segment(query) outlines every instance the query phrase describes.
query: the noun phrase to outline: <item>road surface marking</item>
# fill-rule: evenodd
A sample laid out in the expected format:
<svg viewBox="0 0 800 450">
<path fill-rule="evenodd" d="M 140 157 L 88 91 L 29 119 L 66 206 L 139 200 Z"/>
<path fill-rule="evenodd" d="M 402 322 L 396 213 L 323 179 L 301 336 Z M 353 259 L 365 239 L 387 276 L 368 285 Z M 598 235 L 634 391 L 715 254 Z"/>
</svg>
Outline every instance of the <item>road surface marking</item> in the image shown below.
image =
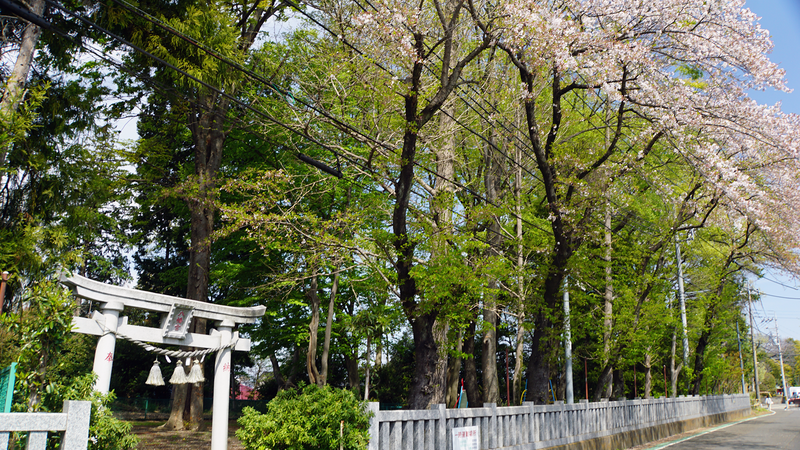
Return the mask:
<svg viewBox="0 0 800 450">
<path fill-rule="evenodd" d="M 760 415 L 721 425 L 699 433 L 683 438 L 670 442 L 652 447 L 648 447 L 648 450 L 656 450 L 665 448 L 682 442 L 700 436 L 744 422 L 756 419 L 761 417 L 765 417 L 767 415 Z M 777 414 L 775 411 L 770 411 L 771 415 Z"/>
</svg>

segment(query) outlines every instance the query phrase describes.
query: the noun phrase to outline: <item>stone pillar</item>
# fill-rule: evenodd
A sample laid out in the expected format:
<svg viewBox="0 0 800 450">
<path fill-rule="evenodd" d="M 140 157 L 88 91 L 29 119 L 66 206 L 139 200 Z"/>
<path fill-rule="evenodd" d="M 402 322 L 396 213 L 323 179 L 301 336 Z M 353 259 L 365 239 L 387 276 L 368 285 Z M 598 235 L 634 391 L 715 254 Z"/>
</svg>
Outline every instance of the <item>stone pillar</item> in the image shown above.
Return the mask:
<svg viewBox="0 0 800 450">
<path fill-rule="evenodd" d="M 435 404 L 430 406 L 430 409 L 438 411 L 438 416 L 436 421 L 437 425 L 436 428 L 436 436 L 435 440 L 437 449 L 443 449 L 452 448 L 452 444 L 448 447 L 448 441 L 452 438 L 448 436 L 447 423 L 446 405 L 442 404 Z M 389 447 L 392 448 L 401 448 L 399 444 L 395 447 Z M 398 422 L 397 426 L 401 426 Z M 394 431 L 395 426 L 392 427 Z"/>
<path fill-rule="evenodd" d="M 492 449 L 498 447 L 498 436 L 500 429 L 498 422 L 497 409 L 496 403 L 484 403 L 484 408 L 490 410 L 491 414 L 489 418 L 489 426 L 487 427 L 488 447 L 486 447 Z"/>
<path fill-rule="evenodd" d="M 63 413 L 67 414 L 66 429 L 62 441 L 62 448 L 68 449 L 83 450 L 87 449 L 89 433 L 91 406 L 91 402 L 85 401 L 63 401 Z"/>
<path fill-rule="evenodd" d="M 369 435 L 368 450 L 379 450 L 379 424 L 380 424 L 378 415 L 380 414 L 380 402 L 368 402 L 368 410 L 372 415 L 369 420 Z"/>
<path fill-rule="evenodd" d="M 118 326 L 120 312 L 124 309 L 124 305 L 120 302 L 113 301 L 104 304 L 101 309 L 103 324 L 108 331 L 100 337 L 97 344 L 93 367 L 93 372 L 97 375 L 97 379 L 95 383 L 95 390 L 103 394 L 107 394 L 109 390 L 113 364 L 116 338 L 116 333 Z"/>
<path fill-rule="evenodd" d="M 212 433 L 211 442 L 211 450 L 227 450 L 228 436 L 229 401 L 230 392 L 231 362 L 231 348 L 224 348 L 218 352 L 215 363 L 213 397 Z M 221 322 L 219 326 L 220 340 L 220 346 L 224 346 L 231 343 L 232 330 L 235 325 L 233 321 L 226 319 Z"/>
</svg>

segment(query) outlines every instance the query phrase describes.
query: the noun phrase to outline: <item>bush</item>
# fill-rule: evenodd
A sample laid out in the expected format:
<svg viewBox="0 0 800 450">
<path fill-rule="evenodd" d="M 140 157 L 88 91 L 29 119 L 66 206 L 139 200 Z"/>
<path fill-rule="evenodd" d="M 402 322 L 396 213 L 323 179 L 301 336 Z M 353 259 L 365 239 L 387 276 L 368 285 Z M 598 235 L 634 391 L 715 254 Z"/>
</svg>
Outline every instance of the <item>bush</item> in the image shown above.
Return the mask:
<svg viewBox="0 0 800 450">
<path fill-rule="evenodd" d="M 76 306 L 69 291 L 53 280 L 44 280 L 30 284 L 21 299 L 27 307 L 0 315 L 0 341 L 4 346 L 2 366 L 13 360 L 18 363 L 13 408 L 14 412 L 61 412 L 64 400 L 87 400 L 92 402 L 88 450 L 128 450 L 136 447 L 138 439 L 130 433 L 131 425 L 114 418 L 108 406 L 114 398 L 113 393 L 103 396 L 93 390 L 95 375 L 89 372 L 91 353 L 83 346 L 89 342 L 84 339 L 78 339 L 71 333 L 73 312 Z M 47 444 L 48 449 L 60 448 L 61 435 L 51 432 Z M 21 449 L 24 439 L 17 436 L 13 439 Z"/>
<path fill-rule="evenodd" d="M 268 405 L 266 414 L 262 414 L 251 408 L 244 408 L 242 417 L 238 421 L 242 427 L 235 433 L 247 450 L 290 450 L 323 449 L 337 450 L 341 447 L 345 449 L 365 449 L 369 439 L 368 427 L 371 413 L 367 411 L 365 402 L 358 400 L 352 391 L 332 388 L 329 386 L 301 385 L 298 389 L 281 391 Z M 342 421 L 343 429 L 340 433 Z"/>
<path fill-rule="evenodd" d="M 128 450 L 136 448 L 139 439 L 131 433 L 132 425 L 113 417 L 109 407 L 115 396 L 113 392 L 104 395 L 92 390 L 96 377 L 94 373 L 74 378 L 68 385 L 50 384 L 42 397 L 42 409 L 46 411 L 61 411 L 64 400 L 87 400 L 92 402 L 89 435 L 88 450 Z M 60 436 L 54 435 L 51 443 L 49 443 L 48 448 L 57 448 L 55 444 L 60 440 Z"/>
</svg>

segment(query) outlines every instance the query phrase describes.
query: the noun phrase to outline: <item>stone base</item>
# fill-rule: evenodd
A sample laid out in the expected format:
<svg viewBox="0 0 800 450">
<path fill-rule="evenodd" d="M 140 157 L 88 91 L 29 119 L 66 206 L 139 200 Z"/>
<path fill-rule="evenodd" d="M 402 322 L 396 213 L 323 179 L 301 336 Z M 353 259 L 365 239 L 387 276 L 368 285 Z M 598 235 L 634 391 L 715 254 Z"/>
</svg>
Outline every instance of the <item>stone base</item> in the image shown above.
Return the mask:
<svg viewBox="0 0 800 450">
<path fill-rule="evenodd" d="M 568 444 L 545 447 L 549 450 L 614 450 L 630 448 L 690 431 L 742 419 L 752 415 L 750 410 L 741 410 L 728 413 L 723 413 L 666 424 L 649 427 L 638 430 L 634 430 L 611 435 L 594 438 Z"/>
</svg>

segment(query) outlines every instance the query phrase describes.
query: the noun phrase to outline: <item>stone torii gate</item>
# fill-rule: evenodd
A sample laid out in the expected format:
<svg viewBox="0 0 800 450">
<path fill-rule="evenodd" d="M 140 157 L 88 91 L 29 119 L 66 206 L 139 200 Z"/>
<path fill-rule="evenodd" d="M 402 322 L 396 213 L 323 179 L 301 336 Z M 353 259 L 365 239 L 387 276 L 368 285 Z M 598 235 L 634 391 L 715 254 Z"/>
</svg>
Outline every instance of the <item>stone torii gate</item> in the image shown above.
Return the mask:
<svg viewBox="0 0 800 450">
<path fill-rule="evenodd" d="M 108 394 L 113 364 L 116 338 L 123 337 L 129 340 L 156 344 L 186 346 L 217 350 L 214 374 L 212 428 L 211 450 L 227 450 L 231 350 L 250 351 L 250 340 L 238 337 L 238 331 L 233 330 L 237 324 L 253 323 L 265 313 L 265 306 L 245 307 L 234 307 L 202 302 L 100 283 L 78 275 L 62 275 L 60 281 L 72 290 L 77 297 L 101 303 L 100 310 L 94 312 L 92 318 L 73 317 L 74 331 L 81 333 L 100 336 L 94 359 L 93 370 L 97 377 L 95 390 Z M 127 316 L 120 317 L 120 313 L 127 307 L 162 313 L 162 328 L 155 328 L 127 324 Z M 192 318 L 206 319 L 216 324 L 207 335 L 187 332 Z"/>
</svg>

